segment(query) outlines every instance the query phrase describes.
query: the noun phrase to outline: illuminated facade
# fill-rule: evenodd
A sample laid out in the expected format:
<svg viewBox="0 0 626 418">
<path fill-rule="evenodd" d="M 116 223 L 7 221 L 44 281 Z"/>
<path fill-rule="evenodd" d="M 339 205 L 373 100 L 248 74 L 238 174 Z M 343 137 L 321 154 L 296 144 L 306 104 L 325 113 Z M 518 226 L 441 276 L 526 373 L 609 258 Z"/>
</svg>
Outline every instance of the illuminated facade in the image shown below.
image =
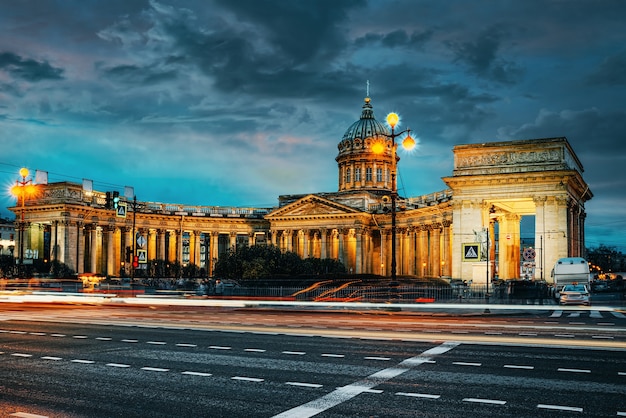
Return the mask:
<svg viewBox="0 0 626 418">
<path fill-rule="evenodd" d="M 370 99 L 366 98 L 360 118 L 348 128 L 338 145 L 338 192 L 280 196 L 276 208 L 235 208 L 139 202 L 135 211 L 129 201 L 122 217 L 115 209 L 106 209 L 104 192 L 86 190 L 79 184 L 65 182 L 40 185 L 41 194 L 25 203 L 25 247 L 49 260 L 60 260 L 78 273 L 89 272 L 112 276 L 127 275 L 131 267 L 127 248 L 135 248 L 140 269 L 148 268 L 153 260 L 196 264 L 211 275 L 217 258 L 233 246 L 273 244 L 285 251 L 292 251 L 303 257 L 333 258 L 341 260 L 350 272 L 389 275 L 391 263 L 391 220 L 389 202 L 392 188 L 390 171 L 396 157 L 387 127 L 375 119 Z M 418 197 L 398 197 L 396 252 L 397 275 L 404 276 L 460 278 L 486 281 L 486 277 L 508 279 L 520 277 L 526 267 L 535 278 L 549 279 L 549 267 L 560 257 L 584 255 L 584 202 L 593 197 L 582 177 L 582 166 L 565 137 L 456 146 L 454 150 L 454 170 L 451 176 L 443 179 L 449 189 Z M 530 253 L 520 240 L 520 221 L 523 216 L 534 216 L 534 240 Z M 14 207 L 13 212 L 20 213 L 21 208 Z"/>
</svg>

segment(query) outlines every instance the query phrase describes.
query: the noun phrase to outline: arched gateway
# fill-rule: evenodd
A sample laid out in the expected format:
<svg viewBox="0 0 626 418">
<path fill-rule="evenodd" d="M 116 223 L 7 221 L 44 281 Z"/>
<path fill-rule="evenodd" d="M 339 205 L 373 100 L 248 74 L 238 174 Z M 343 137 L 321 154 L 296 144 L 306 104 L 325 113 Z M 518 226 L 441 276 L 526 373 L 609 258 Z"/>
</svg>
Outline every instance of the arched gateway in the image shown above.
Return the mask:
<svg viewBox="0 0 626 418">
<path fill-rule="evenodd" d="M 41 194 L 10 210 L 24 218 L 22 241 L 15 244 L 44 259 L 61 261 L 77 272 L 90 272 L 113 276 L 130 273 L 129 249 L 142 257 L 139 269 L 148 268 L 152 260 L 197 264 L 211 276 L 215 260 L 232 246 L 273 244 L 286 251 L 293 251 L 301 256 L 340 259 L 352 273 L 390 274 L 392 224 L 390 210 L 395 152 L 386 126 L 376 121 L 370 99 L 366 97 L 360 119 L 348 127 L 338 146 L 338 192 L 280 196 L 276 208 L 231 208 L 212 206 L 194 206 L 128 201 L 124 217 L 105 205 L 105 192 L 82 189 L 82 185 L 68 182 L 39 185 Z M 497 277 L 507 279 L 528 275 L 549 279 L 545 273 L 557 258 L 584 255 L 584 202 L 593 197 L 582 177 L 583 167 L 565 138 L 553 138 L 456 146 L 454 150 L 454 173 L 443 179 L 450 189 L 418 197 L 398 197 L 396 224 L 396 269 L 398 275 L 484 280 Z M 530 218 L 531 237 L 522 236 L 524 218 Z"/>
</svg>

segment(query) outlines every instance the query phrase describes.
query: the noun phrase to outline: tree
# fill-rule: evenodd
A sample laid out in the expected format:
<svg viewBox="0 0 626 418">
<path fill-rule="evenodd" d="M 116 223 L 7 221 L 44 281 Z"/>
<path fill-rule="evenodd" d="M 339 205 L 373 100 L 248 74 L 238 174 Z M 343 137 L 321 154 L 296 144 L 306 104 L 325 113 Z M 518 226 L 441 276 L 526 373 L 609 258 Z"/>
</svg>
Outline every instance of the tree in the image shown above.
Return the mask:
<svg viewBox="0 0 626 418">
<path fill-rule="evenodd" d="M 302 259 L 294 252 L 283 252 L 276 246 L 270 245 L 268 246 L 245 246 L 232 249 L 226 254 L 222 255 L 215 265 L 215 276 L 238 280 L 247 279 L 262 279 L 280 275 L 290 275 L 294 276 L 306 274 L 312 275 L 317 274 L 340 273 L 346 272 L 342 263 L 337 260 L 312 258 Z"/>
<path fill-rule="evenodd" d="M 593 265 L 599 267 L 602 272 L 617 272 L 626 270 L 626 257 L 614 247 L 603 245 L 605 244 L 601 244 L 596 248 L 587 249 L 587 261 Z"/>
</svg>

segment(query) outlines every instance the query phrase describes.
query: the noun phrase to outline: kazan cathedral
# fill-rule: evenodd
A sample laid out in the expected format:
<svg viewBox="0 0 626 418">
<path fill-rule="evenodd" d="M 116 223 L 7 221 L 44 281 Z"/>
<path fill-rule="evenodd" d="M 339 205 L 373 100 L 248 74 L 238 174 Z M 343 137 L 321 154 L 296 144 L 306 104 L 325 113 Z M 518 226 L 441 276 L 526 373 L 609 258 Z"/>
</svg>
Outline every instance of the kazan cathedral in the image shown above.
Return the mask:
<svg viewBox="0 0 626 418">
<path fill-rule="evenodd" d="M 550 280 L 550 270 L 558 258 L 584 256 L 584 202 L 593 197 L 583 178 L 583 167 L 565 137 L 460 145 L 453 147 L 454 168 L 450 176 L 443 178 L 448 189 L 423 196 L 405 197 L 396 195 L 396 143 L 388 127 L 375 119 L 371 98 L 366 98 L 359 119 L 350 125 L 338 144 L 338 187 L 336 192 L 279 196 L 277 208 L 249 208 L 156 203 L 133 200 L 133 190 L 118 198 L 112 206 L 110 195 L 119 196 L 119 192 L 96 191 L 84 184 L 65 182 L 39 184 L 39 193 L 10 208 L 16 215 L 19 231 L 15 252 L 25 265 L 32 258 L 60 261 L 78 273 L 90 273 L 109 276 L 129 276 L 132 269 L 146 269 L 152 260 L 196 264 L 211 275 L 218 257 L 232 248 L 243 245 L 273 245 L 304 257 L 339 259 L 353 274 L 368 273 L 386 276 L 392 275 L 392 256 L 395 252 L 395 271 L 398 276 L 439 277 L 484 283 L 488 278 L 511 279 L 522 277 Z M 529 240 L 521 240 L 520 225 L 524 216 L 534 228 Z"/>
</svg>

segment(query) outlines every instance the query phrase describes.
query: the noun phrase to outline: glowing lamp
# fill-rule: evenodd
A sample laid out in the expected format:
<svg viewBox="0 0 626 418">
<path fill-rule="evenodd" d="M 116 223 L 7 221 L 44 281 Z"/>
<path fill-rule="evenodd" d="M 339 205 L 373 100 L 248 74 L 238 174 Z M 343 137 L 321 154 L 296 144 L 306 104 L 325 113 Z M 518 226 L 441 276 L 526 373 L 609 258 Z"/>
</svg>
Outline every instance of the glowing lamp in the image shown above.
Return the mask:
<svg viewBox="0 0 626 418">
<path fill-rule="evenodd" d="M 387 115 L 386 120 L 389 125 L 392 129 L 397 125 L 399 121 L 399 117 L 397 113 L 392 112 Z"/>
<path fill-rule="evenodd" d="M 409 151 L 415 148 L 416 144 L 416 141 L 409 135 L 407 135 L 402 142 L 402 146 L 405 150 Z"/>
</svg>

